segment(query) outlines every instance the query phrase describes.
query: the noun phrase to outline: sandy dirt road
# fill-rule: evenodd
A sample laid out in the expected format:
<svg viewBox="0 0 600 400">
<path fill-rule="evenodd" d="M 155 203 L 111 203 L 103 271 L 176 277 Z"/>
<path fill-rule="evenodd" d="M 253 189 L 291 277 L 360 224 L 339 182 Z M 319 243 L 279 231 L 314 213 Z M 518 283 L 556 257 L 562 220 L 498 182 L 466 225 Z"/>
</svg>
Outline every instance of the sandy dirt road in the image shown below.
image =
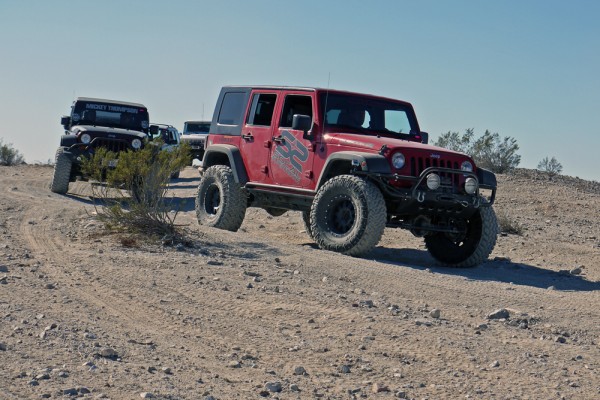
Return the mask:
<svg viewBox="0 0 600 400">
<path fill-rule="evenodd" d="M 258 209 L 249 209 L 243 226 L 236 234 L 197 226 L 193 200 L 199 179 L 196 171 L 188 167 L 172 185 L 171 194 L 182 207 L 176 223 L 184 225 L 192 242 L 189 247 L 154 244 L 141 238 L 129 242 L 109 233 L 93 217 L 94 210 L 89 183 L 73 183 L 67 196 L 49 192 L 50 166 L 0 167 L 0 399 L 81 397 L 85 398 L 230 399 L 306 399 L 399 398 L 422 399 L 600 399 L 600 185 L 569 179 L 550 181 L 527 172 L 500 177 L 496 213 L 506 214 L 524 227 L 522 235 L 501 235 L 489 262 L 472 269 L 453 269 L 437 266 L 419 239 L 404 231 L 387 229 L 379 246 L 366 259 L 354 258 L 317 249 L 303 230 L 300 213 L 289 212 L 277 219 Z M 488 319 L 498 308 L 508 311 L 504 318 Z"/>
</svg>

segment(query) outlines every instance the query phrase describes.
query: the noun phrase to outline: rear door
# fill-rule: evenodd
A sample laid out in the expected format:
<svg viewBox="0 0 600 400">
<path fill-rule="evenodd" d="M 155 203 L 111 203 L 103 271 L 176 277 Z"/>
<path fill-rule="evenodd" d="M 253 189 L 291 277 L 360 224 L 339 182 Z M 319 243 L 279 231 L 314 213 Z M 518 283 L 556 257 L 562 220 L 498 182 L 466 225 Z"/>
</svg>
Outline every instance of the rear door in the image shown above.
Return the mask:
<svg viewBox="0 0 600 400">
<path fill-rule="evenodd" d="M 275 121 L 273 117 L 278 95 L 278 91 L 268 90 L 253 90 L 250 99 L 250 106 L 242 128 L 240 148 L 250 182 L 255 182 L 267 184 L 272 183 L 272 177 L 269 164 L 269 157 Z"/>
<path fill-rule="evenodd" d="M 279 112 L 274 115 L 277 119 L 272 144 L 270 161 L 273 183 L 278 185 L 290 187 L 311 187 L 315 184 L 312 168 L 314 157 L 314 146 L 310 141 L 303 138 L 304 132 L 292 129 L 293 114 L 309 115 L 313 119 L 315 106 L 313 93 L 298 91 L 282 91 L 282 105 L 278 107 Z"/>
</svg>

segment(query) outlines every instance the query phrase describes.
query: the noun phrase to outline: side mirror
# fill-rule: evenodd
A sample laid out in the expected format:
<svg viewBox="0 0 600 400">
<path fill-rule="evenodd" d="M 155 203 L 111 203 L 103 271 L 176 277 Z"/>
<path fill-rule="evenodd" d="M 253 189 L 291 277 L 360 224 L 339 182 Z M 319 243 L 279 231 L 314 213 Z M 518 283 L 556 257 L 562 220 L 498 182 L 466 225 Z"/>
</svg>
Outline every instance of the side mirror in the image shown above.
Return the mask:
<svg viewBox="0 0 600 400">
<path fill-rule="evenodd" d="M 421 138 L 421 142 L 424 144 L 428 144 L 429 138 L 429 134 L 426 132 L 420 132 Z"/>
<path fill-rule="evenodd" d="M 66 130 L 68 126 L 69 126 L 71 122 L 71 118 L 68 116 L 64 116 L 62 117 L 61 118 L 61 125 L 65 127 Z"/>
<path fill-rule="evenodd" d="M 156 125 L 150 125 L 149 130 L 150 135 L 152 136 L 156 136 L 159 132 L 159 127 Z"/>
<path fill-rule="evenodd" d="M 293 130 L 302 130 L 304 133 L 303 138 L 307 140 L 312 140 L 314 135 L 309 135 L 308 132 L 312 127 L 312 119 L 309 115 L 293 114 L 292 127 Z"/>
</svg>

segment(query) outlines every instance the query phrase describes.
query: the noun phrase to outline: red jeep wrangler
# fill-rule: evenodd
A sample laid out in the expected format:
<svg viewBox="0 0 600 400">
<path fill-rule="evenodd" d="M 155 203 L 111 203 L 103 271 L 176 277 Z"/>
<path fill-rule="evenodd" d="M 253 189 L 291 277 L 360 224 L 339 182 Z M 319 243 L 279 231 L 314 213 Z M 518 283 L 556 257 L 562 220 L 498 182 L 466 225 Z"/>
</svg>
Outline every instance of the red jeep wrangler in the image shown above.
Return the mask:
<svg viewBox="0 0 600 400">
<path fill-rule="evenodd" d="M 386 227 L 407 229 L 424 240 L 431 255 L 442 264 L 459 267 L 476 265 L 486 260 L 496 243 L 497 223 L 492 206 L 496 189 L 495 174 L 476 166 L 471 158 L 466 155 L 426 144 L 428 135 L 420 130 L 413 107 L 407 102 L 367 95 L 327 89 L 253 86 L 253 87 L 222 87 L 214 113 L 202 163 L 203 172 L 196 199 L 196 211 L 199 224 L 235 231 L 241 226 L 247 207 L 260 207 L 276 217 L 290 210 L 302 211 L 307 233 L 321 248 L 355 256 L 365 255 L 378 243 Z M 484 188 L 487 196 L 479 192 Z"/>
</svg>

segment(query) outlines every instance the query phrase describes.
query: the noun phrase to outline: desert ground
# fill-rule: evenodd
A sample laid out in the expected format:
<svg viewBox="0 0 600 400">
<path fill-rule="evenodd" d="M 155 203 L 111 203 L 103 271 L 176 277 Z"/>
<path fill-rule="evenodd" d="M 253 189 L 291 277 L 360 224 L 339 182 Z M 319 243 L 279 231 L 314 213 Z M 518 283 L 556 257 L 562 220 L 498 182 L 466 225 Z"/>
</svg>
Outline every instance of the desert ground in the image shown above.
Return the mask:
<svg viewBox="0 0 600 400">
<path fill-rule="evenodd" d="M 0 167 L 0 399 L 46 398 L 270 399 L 600 399 L 600 183 L 565 177 L 552 178 L 528 169 L 500 176 L 495 213 L 523 230 L 521 234 L 501 233 L 489 261 L 475 268 L 456 269 L 439 266 L 428 254 L 421 240 L 404 231 L 387 229 L 378 247 L 367 258 L 354 258 L 318 249 L 305 233 L 300 214 L 292 211 L 274 219 L 261 209 L 249 209 L 241 229 L 234 233 L 198 226 L 193 206 L 199 174 L 190 166 L 171 185 L 170 194 L 182 208 L 176 220 L 191 241 L 186 244 L 163 243 L 107 232 L 96 217 L 89 183 L 73 182 L 68 195 L 56 195 L 47 188 L 53 172 L 49 166 Z"/>
</svg>

